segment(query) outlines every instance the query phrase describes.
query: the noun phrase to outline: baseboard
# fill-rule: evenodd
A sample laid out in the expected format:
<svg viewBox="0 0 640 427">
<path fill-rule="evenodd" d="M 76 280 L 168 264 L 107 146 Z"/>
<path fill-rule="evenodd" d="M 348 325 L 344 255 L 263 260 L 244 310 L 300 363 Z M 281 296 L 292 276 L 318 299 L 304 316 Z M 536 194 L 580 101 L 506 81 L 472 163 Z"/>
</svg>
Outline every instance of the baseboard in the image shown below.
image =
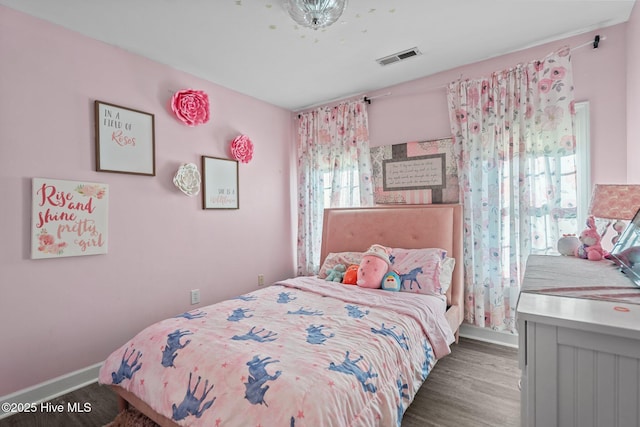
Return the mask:
<svg viewBox="0 0 640 427">
<path fill-rule="evenodd" d="M 460 327 L 459 334 L 462 337 L 496 344 L 516 348 L 518 347 L 518 335 L 496 331 L 486 328 L 477 327 L 463 323 Z"/>
<path fill-rule="evenodd" d="M 78 370 L 36 385 L 5 396 L 0 396 L 0 403 L 33 403 L 38 404 L 55 398 L 83 387 L 96 382 L 102 362 L 83 369 Z M 13 415 L 0 410 L 0 419 Z"/>
</svg>

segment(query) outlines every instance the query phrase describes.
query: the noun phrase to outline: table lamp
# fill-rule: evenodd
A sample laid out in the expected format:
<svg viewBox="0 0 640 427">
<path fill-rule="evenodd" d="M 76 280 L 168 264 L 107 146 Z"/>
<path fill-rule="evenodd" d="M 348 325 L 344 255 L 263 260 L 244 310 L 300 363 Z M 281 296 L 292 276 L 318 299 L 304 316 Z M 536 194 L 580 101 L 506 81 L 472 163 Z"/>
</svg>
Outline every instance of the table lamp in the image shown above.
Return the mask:
<svg viewBox="0 0 640 427">
<path fill-rule="evenodd" d="M 602 234 L 603 236 L 613 222 L 613 229 L 618 233 L 611 240 L 614 245 L 617 242 L 626 225 L 625 221 L 631 220 L 640 207 L 640 185 L 620 184 L 621 185 L 609 184 L 605 185 L 601 184 L 595 184 L 588 213 L 596 218 L 609 220 Z"/>
</svg>

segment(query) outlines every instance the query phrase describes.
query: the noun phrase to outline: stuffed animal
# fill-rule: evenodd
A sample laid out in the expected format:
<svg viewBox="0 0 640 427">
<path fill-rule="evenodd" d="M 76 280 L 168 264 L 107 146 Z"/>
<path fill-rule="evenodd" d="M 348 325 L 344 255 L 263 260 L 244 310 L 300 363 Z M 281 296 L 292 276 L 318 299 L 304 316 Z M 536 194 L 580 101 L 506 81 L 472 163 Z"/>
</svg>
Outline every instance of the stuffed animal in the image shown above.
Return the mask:
<svg viewBox="0 0 640 427">
<path fill-rule="evenodd" d="M 341 264 L 338 264 L 334 266 L 334 268 L 327 269 L 327 277 L 324 279 L 328 281 L 338 282 L 342 282 L 346 269 L 345 265 Z"/>
<path fill-rule="evenodd" d="M 579 239 L 581 244 L 575 251 L 575 256 L 581 258 L 593 261 L 599 261 L 604 257 L 605 253 L 601 245 L 601 237 L 597 230 L 594 217 L 590 216 L 587 220 L 587 228 L 580 234 Z"/>
<path fill-rule="evenodd" d="M 560 254 L 566 256 L 573 256 L 578 248 L 581 244 L 580 240 L 573 234 L 563 234 L 563 236 L 558 240 L 557 245 L 557 249 Z"/>
<path fill-rule="evenodd" d="M 361 287 L 370 288 L 380 288 L 381 286 L 382 279 L 389 270 L 390 266 L 389 254 L 390 250 L 382 245 L 373 244 L 363 255 L 362 261 L 360 262 L 357 274 L 357 280 L 356 284 Z"/>
<path fill-rule="evenodd" d="M 350 265 L 347 269 L 344 275 L 342 283 L 348 285 L 356 285 L 357 281 L 357 272 L 359 268 L 359 265 Z"/>
<path fill-rule="evenodd" d="M 381 289 L 391 291 L 399 291 L 401 287 L 401 281 L 399 276 L 397 272 L 393 271 L 389 271 L 389 272 L 385 274 L 381 283 Z"/>
</svg>

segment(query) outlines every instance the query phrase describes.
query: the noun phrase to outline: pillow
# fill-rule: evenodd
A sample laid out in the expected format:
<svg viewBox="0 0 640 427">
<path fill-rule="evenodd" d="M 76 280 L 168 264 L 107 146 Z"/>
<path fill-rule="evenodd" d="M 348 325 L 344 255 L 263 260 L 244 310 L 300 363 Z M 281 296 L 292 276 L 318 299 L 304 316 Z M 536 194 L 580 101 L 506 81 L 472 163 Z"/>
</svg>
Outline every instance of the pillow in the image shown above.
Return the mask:
<svg viewBox="0 0 640 427">
<path fill-rule="evenodd" d="M 410 249 L 392 248 L 390 257 L 391 261 L 391 269 L 396 271 L 400 277 L 401 286 L 400 291 L 436 295 L 441 295 L 445 294 L 450 285 L 455 259 L 447 257 L 447 251 L 439 248 Z"/>
<path fill-rule="evenodd" d="M 323 279 L 327 278 L 328 270 L 333 269 L 336 265 L 341 264 L 348 266 L 355 264 L 359 265 L 363 256 L 363 252 L 341 252 L 337 253 L 329 253 L 323 263 L 320 269 L 318 274 L 318 278 Z"/>
<path fill-rule="evenodd" d="M 443 294 L 447 292 L 450 287 L 452 281 L 454 266 L 455 268 L 455 258 L 447 257 L 441 262 L 441 272 L 439 277 L 440 281 L 440 285 L 442 289 Z"/>
</svg>

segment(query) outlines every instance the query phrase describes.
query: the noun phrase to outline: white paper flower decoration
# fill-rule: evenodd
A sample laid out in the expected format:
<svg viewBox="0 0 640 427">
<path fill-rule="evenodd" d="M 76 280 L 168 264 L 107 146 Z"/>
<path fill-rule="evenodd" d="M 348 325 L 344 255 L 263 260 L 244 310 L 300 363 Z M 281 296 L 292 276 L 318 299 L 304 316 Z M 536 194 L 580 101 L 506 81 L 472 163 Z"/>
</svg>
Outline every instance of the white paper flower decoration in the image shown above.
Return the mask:
<svg viewBox="0 0 640 427">
<path fill-rule="evenodd" d="M 196 164 L 191 163 L 181 165 L 173 179 L 174 185 L 187 195 L 191 197 L 198 194 L 200 190 L 201 180 L 201 176 Z"/>
</svg>

